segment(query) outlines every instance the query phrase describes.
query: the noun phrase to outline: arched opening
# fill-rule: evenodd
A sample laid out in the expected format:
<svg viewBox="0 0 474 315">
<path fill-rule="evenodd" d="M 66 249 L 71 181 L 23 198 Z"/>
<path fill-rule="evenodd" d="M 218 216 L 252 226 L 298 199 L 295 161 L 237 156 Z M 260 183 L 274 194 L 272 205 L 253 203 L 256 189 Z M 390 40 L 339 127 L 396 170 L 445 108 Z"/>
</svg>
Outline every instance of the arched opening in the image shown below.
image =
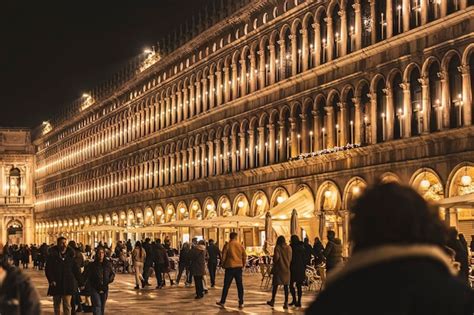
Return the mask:
<svg viewBox="0 0 474 315">
<path fill-rule="evenodd" d="M 462 98 L 462 81 L 461 74 L 458 69 L 460 65 L 460 60 L 457 54 L 453 54 L 448 64 L 448 72 L 449 90 L 450 122 L 450 128 L 454 128 L 462 126 L 463 113 L 462 106 L 463 105 Z"/>
<path fill-rule="evenodd" d="M 403 128 L 402 124 L 403 122 L 401 114 L 403 111 L 403 91 L 400 85 L 402 84 L 402 78 L 400 73 L 396 73 L 394 77 L 392 83 L 392 87 L 393 115 L 391 118 L 393 122 L 393 138 L 398 139 L 402 138 L 402 133 Z"/>
<path fill-rule="evenodd" d="M 411 115 L 411 135 L 417 135 L 421 134 L 422 130 L 423 118 L 423 114 L 421 100 L 422 96 L 421 85 L 419 81 L 420 73 L 418 67 L 414 67 L 410 74 L 410 97 L 412 114 Z"/>
<path fill-rule="evenodd" d="M 309 16 L 306 22 L 306 28 L 307 32 L 309 49 L 308 50 L 309 53 L 307 57 L 308 59 L 308 67 L 312 69 L 315 65 L 315 50 L 316 52 L 315 45 L 315 31 L 313 25 L 315 22 L 313 16 L 311 16 L 313 15 Z"/>
<path fill-rule="evenodd" d="M 18 245 L 24 243 L 23 238 L 23 224 L 19 221 L 17 220 L 13 220 L 7 224 L 7 240 L 8 244 L 14 244 Z"/>
<path fill-rule="evenodd" d="M 428 71 L 429 87 L 430 114 L 429 115 L 429 126 L 430 132 L 434 132 L 440 130 L 442 113 L 441 110 L 441 101 L 440 103 L 441 95 L 441 82 L 438 74 L 440 71 L 439 62 L 432 62 L 429 67 Z"/>
<path fill-rule="evenodd" d="M 397 35 L 403 32 L 402 10 L 402 0 L 389 0 L 392 1 L 392 6 L 394 14 L 394 16 L 392 20 L 393 34 L 393 35 Z"/>
<path fill-rule="evenodd" d="M 377 124 L 376 128 L 377 132 L 377 142 L 384 142 L 387 138 L 387 107 L 385 94 L 383 90 L 385 89 L 385 83 L 383 79 L 379 79 L 376 86 L 376 102 L 377 106 L 376 113 L 377 117 L 376 118 Z"/>
<path fill-rule="evenodd" d="M 419 0 L 411 0 L 410 15 L 410 28 L 412 29 L 421 25 L 421 1 Z"/>
<path fill-rule="evenodd" d="M 303 37 L 302 30 L 302 24 L 298 21 L 296 28 L 296 39 L 297 63 L 296 67 L 297 73 L 301 73 L 303 69 L 302 63 L 303 59 L 303 40 L 302 35 Z"/>
<path fill-rule="evenodd" d="M 347 108 L 347 117 L 346 126 L 345 130 L 347 130 L 347 136 L 348 134 L 347 141 L 348 143 L 353 144 L 355 143 L 355 126 L 356 110 L 354 100 L 353 102 L 354 96 L 354 92 L 352 88 L 347 92 L 345 101 Z"/>
<path fill-rule="evenodd" d="M 326 62 L 327 58 L 327 33 L 326 14 L 324 11 L 320 14 L 319 21 L 319 30 L 320 46 L 320 50 L 321 52 L 319 57 L 320 59 L 320 64 L 324 64 Z"/>
<path fill-rule="evenodd" d="M 387 27 L 386 6 L 386 1 L 377 1 L 376 0 L 375 5 L 376 14 L 374 23 L 376 23 L 375 27 L 376 33 L 376 41 L 378 42 L 383 40 L 386 39 L 387 35 Z"/>
<path fill-rule="evenodd" d="M 331 17 L 332 17 L 333 29 L 333 34 L 334 46 L 332 59 L 338 58 L 340 56 L 341 52 L 341 18 L 339 14 L 340 9 L 339 4 L 336 4 L 333 9 Z"/>
<path fill-rule="evenodd" d="M 284 35 L 285 51 L 285 78 L 289 78 L 292 74 L 292 63 L 293 61 L 291 57 L 291 33 L 290 28 L 286 28 Z"/>
<path fill-rule="evenodd" d="M 348 0 L 346 6 L 346 16 L 348 28 L 347 45 L 347 52 L 349 53 L 355 51 L 355 17 L 354 0 Z"/>
<path fill-rule="evenodd" d="M 361 95 L 360 95 L 362 120 L 361 123 L 362 130 L 361 137 L 362 144 L 366 144 L 370 143 L 370 102 L 369 96 L 368 96 L 370 92 L 369 86 L 368 84 L 364 84 L 361 89 Z"/>
<path fill-rule="evenodd" d="M 23 194 L 22 189 L 23 184 L 21 178 L 21 173 L 19 169 L 17 168 L 12 168 L 9 173 L 9 175 L 7 187 L 8 195 L 11 197 L 18 197 L 22 195 Z M 10 198 L 10 202 L 19 202 L 19 199 L 15 198 Z"/>
</svg>

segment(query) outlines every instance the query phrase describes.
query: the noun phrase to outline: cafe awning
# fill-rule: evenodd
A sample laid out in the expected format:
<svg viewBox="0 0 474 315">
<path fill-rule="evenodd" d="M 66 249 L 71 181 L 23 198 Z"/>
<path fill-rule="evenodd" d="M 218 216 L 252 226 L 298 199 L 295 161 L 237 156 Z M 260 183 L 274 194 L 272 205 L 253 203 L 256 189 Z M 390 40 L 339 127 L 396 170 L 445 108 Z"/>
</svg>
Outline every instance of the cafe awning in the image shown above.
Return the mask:
<svg viewBox="0 0 474 315">
<path fill-rule="evenodd" d="M 90 232 L 111 231 L 118 231 L 122 232 L 126 230 L 124 229 L 126 228 L 117 226 L 109 225 L 90 225 L 92 226 L 87 226 L 82 229 L 82 231 Z"/>
<path fill-rule="evenodd" d="M 128 228 L 125 230 L 129 233 L 173 233 L 177 231 L 177 229 L 173 227 L 157 225 L 158 226 L 154 226 L 134 227 Z"/>
<path fill-rule="evenodd" d="M 472 194 L 461 195 L 463 196 L 457 196 L 446 198 L 440 200 L 436 203 L 439 207 L 446 208 L 461 208 L 465 209 L 474 208 L 474 193 L 470 193 Z"/>
<path fill-rule="evenodd" d="M 215 217 L 211 219 L 205 221 L 211 222 L 212 227 L 225 228 L 245 228 L 260 227 L 264 227 L 265 223 L 264 219 L 254 217 L 242 216 L 229 216 L 225 217 Z"/>
<path fill-rule="evenodd" d="M 314 218 L 314 201 L 311 191 L 304 189 L 296 193 L 280 204 L 269 210 L 273 221 L 289 221 L 291 217 L 292 210 L 296 209 L 298 216 L 300 220 Z M 265 214 L 263 214 L 258 217 L 264 220 Z"/>
</svg>

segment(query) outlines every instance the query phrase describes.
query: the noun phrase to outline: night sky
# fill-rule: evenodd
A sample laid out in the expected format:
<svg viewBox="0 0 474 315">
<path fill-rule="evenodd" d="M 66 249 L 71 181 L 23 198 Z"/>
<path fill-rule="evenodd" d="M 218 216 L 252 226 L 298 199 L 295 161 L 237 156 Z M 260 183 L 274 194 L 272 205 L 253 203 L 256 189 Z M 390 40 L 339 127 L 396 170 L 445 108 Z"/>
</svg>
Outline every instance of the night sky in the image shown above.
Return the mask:
<svg viewBox="0 0 474 315">
<path fill-rule="evenodd" d="M 191 16 L 202 4 L 202 0 L 80 0 L 47 0 L 43 1 L 3 0 L 0 6 L 0 127 L 35 127 L 43 121 L 53 117 L 60 107 L 81 96 L 83 92 L 95 86 L 97 82 L 110 76 L 112 69 L 142 52 L 144 48 L 151 47 L 161 38 Z"/>
</svg>

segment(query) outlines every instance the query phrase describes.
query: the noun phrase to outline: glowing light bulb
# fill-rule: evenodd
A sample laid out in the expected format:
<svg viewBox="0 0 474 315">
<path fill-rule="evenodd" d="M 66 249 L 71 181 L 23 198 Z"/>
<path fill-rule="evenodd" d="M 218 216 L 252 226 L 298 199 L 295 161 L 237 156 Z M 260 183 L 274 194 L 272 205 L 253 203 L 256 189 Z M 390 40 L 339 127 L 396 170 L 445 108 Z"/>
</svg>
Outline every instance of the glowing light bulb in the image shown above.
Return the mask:
<svg viewBox="0 0 474 315">
<path fill-rule="evenodd" d="M 241 208 L 243 208 L 244 204 L 244 202 L 243 201 L 239 201 L 238 203 L 238 207 Z"/>
<path fill-rule="evenodd" d="M 464 186 L 468 186 L 472 183 L 472 179 L 471 176 L 470 176 L 466 174 L 461 177 L 461 184 Z"/>
<path fill-rule="evenodd" d="M 264 202 L 260 199 L 259 198 L 256 202 L 257 206 L 261 206 L 263 203 Z"/>
<path fill-rule="evenodd" d="M 428 190 L 430 188 L 431 184 L 429 180 L 427 179 L 423 179 L 420 183 L 420 188 L 424 190 Z"/>
</svg>

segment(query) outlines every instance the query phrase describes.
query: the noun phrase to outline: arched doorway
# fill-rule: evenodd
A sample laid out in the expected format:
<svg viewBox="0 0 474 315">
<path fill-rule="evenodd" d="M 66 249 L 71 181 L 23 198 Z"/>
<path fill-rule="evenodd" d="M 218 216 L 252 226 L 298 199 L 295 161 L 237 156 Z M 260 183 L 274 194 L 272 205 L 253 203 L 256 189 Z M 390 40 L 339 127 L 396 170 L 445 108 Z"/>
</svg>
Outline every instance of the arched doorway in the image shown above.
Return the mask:
<svg viewBox="0 0 474 315">
<path fill-rule="evenodd" d="M 16 245 L 23 243 L 23 225 L 20 221 L 16 220 L 11 220 L 7 225 L 7 238 L 8 244 L 18 244 Z"/>
</svg>

